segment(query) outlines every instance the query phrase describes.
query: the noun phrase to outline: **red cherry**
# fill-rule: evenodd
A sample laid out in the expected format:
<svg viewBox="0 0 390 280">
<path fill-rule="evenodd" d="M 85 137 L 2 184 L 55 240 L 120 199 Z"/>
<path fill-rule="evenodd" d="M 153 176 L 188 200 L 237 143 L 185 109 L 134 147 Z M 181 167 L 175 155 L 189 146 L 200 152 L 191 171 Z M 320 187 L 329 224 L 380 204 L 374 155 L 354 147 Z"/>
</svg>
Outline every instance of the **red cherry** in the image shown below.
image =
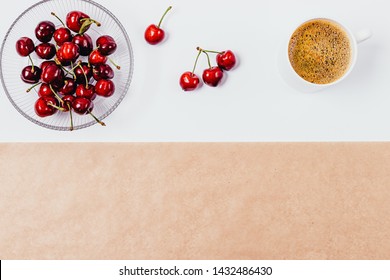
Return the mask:
<svg viewBox="0 0 390 280">
<path fill-rule="evenodd" d="M 96 66 L 94 65 L 105 64 L 107 61 L 107 57 L 101 54 L 98 49 L 93 50 L 89 56 L 89 62 L 90 64 Z"/>
<path fill-rule="evenodd" d="M 158 25 L 152 24 L 148 26 L 145 32 L 144 37 L 147 42 L 152 45 L 154 45 L 158 44 L 163 41 L 165 37 L 165 33 L 163 29 L 161 29 L 161 25 L 163 20 L 166 15 L 172 8 L 171 5 L 165 12 L 160 20 L 159 24 Z"/>
<path fill-rule="evenodd" d="M 217 87 L 220 83 L 221 82 L 224 75 L 222 70 L 218 67 L 211 67 L 211 68 L 204 70 L 202 78 L 203 78 L 204 83 L 212 87 Z"/>
<path fill-rule="evenodd" d="M 116 51 L 117 47 L 117 45 L 113 37 L 112 37 L 108 35 L 103 35 L 105 36 L 100 36 L 96 41 L 96 45 L 99 49 L 100 53 L 107 56 L 112 54 Z"/>
<path fill-rule="evenodd" d="M 72 104 L 75 98 L 73 95 L 65 95 L 62 99 L 63 103 L 61 105 L 62 110 L 63 108 L 63 112 L 68 112 L 72 108 Z"/>
<path fill-rule="evenodd" d="M 48 96 L 50 97 L 40 97 L 36 102 L 34 108 L 37 115 L 42 118 L 54 115 L 57 111 L 57 109 L 50 105 L 52 105 L 57 106 L 58 104 L 56 98 L 52 97 Z"/>
<path fill-rule="evenodd" d="M 104 97 L 109 97 L 113 95 L 115 91 L 115 85 L 112 80 L 106 80 L 102 79 L 97 82 L 95 86 L 95 91 L 97 95 Z"/>
<path fill-rule="evenodd" d="M 67 14 L 66 19 L 66 24 L 68 28 L 76 33 L 82 34 L 87 31 L 90 27 L 90 25 L 94 23 L 98 26 L 102 25 L 98 22 L 92 19 L 86 14 L 80 11 L 72 11 Z"/>
<path fill-rule="evenodd" d="M 180 78 L 180 84 L 181 88 L 185 91 L 192 91 L 198 88 L 198 87 L 200 83 L 200 79 L 192 72 L 185 72 Z"/>
<path fill-rule="evenodd" d="M 57 50 L 56 57 L 55 59 L 56 63 L 61 65 L 62 66 L 70 66 L 72 63 L 72 61 L 66 60 L 63 58 L 63 54 Z"/>
<path fill-rule="evenodd" d="M 54 94 L 52 90 L 48 84 L 44 83 L 42 83 L 38 92 L 38 96 L 41 97 L 50 97 L 54 96 Z"/>
<path fill-rule="evenodd" d="M 16 43 L 16 47 L 17 53 L 21 56 L 26 57 L 30 55 L 35 49 L 34 43 L 33 42 L 30 38 L 26 37 L 21 37 Z"/>
<path fill-rule="evenodd" d="M 52 22 L 48 21 L 43 21 L 39 23 L 36 28 L 35 31 L 36 38 L 40 41 L 44 43 L 46 43 L 50 42 L 56 29 L 55 30 L 55 26 Z"/>
<path fill-rule="evenodd" d="M 58 50 L 56 55 L 62 57 L 60 58 L 66 61 L 74 62 L 76 61 L 80 54 L 79 49 L 80 51 L 79 46 L 72 42 L 65 42 Z"/>
<path fill-rule="evenodd" d="M 165 34 L 164 30 L 158 27 L 154 24 L 151 24 L 146 30 L 145 35 L 145 39 L 148 43 L 152 45 L 156 45 L 163 41 L 164 37 L 165 39 Z"/>
<path fill-rule="evenodd" d="M 51 59 L 55 56 L 56 52 L 56 49 L 54 45 L 50 43 L 42 43 L 37 46 L 36 45 L 35 51 L 38 56 L 42 59 L 47 59 L 47 60 Z"/>
<path fill-rule="evenodd" d="M 48 61 L 43 61 L 40 66 L 41 70 L 45 70 L 43 69 L 47 67 L 45 66 L 52 65 L 57 65 L 55 61 L 51 60 L 46 60 Z"/>
<path fill-rule="evenodd" d="M 54 32 L 53 37 L 58 46 L 62 46 L 65 42 L 71 42 L 72 40 L 72 35 L 70 30 L 69 29 L 65 27 L 60 27 L 62 28 L 59 28 Z"/>
<path fill-rule="evenodd" d="M 79 84 L 84 84 L 84 85 L 89 83 L 92 77 L 92 70 L 91 66 L 87 65 L 89 64 L 84 62 L 74 69 L 74 73 L 76 77 L 76 82 Z"/>
<path fill-rule="evenodd" d="M 72 41 L 74 43 L 79 46 L 81 56 L 87 56 L 92 52 L 93 48 L 93 44 L 92 39 L 89 35 L 84 33 L 85 34 L 79 34 L 75 35 Z"/>
<path fill-rule="evenodd" d="M 89 84 L 87 88 L 86 85 L 82 84 L 81 84 L 77 86 L 76 91 L 76 96 L 79 97 L 83 97 L 88 99 L 93 100 L 96 98 L 95 88 L 93 85 Z"/>
<path fill-rule="evenodd" d="M 228 50 L 221 53 L 217 54 L 216 59 L 218 66 L 222 69 L 228 71 L 232 69 L 236 64 L 236 58 L 234 54 L 231 50 Z"/>
<path fill-rule="evenodd" d="M 40 68 L 35 66 L 27 66 L 25 67 L 24 67 L 21 73 L 21 78 L 25 83 L 34 84 L 38 83 L 40 79 L 41 75 L 41 71 L 42 72 Z"/>
<path fill-rule="evenodd" d="M 113 79 L 114 77 L 114 72 L 112 68 L 107 64 L 101 64 L 94 67 L 93 72 L 93 78 L 97 81 L 101 80 L 102 79 Z"/>
<path fill-rule="evenodd" d="M 58 89 L 58 93 L 62 95 L 73 95 L 75 93 L 77 85 L 75 81 L 73 79 L 69 78 L 65 78 L 64 81 L 64 85 L 60 88 Z"/>
<path fill-rule="evenodd" d="M 72 107 L 74 111 L 78 114 L 83 115 L 88 114 L 91 110 L 92 112 L 93 106 L 94 106 L 92 101 L 90 99 L 83 97 L 77 97 L 73 100 L 72 105 Z"/>
<path fill-rule="evenodd" d="M 51 64 L 51 65 L 46 66 L 44 70 L 42 71 L 41 78 L 44 83 L 58 85 L 62 82 L 63 84 L 64 78 L 64 73 L 62 69 L 59 66 Z"/>
</svg>

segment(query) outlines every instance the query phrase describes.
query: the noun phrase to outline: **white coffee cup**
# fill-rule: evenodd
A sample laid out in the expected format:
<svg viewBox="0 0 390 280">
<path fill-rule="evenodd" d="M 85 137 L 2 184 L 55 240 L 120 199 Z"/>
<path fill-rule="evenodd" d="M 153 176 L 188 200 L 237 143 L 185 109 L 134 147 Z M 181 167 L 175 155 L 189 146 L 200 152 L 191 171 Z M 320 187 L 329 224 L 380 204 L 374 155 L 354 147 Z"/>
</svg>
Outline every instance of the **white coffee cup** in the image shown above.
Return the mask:
<svg viewBox="0 0 390 280">
<path fill-rule="evenodd" d="M 285 82 L 292 87 L 301 92 L 308 92 L 308 93 L 320 91 L 326 89 L 335 85 L 343 81 L 349 76 L 356 64 L 357 59 L 358 55 L 358 44 L 372 37 L 372 33 L 370 29 L 366 28 L 356 33 L 351 32 L 351 30 L 338 22 L 334 20 L 326 18 L 315 18 L 304 22 L 291 33 L 291 35 L 294 34 L 297 29 L 303 25 L 309 22 L 317 20 L 325 20 L 334 23 L 338 26 L 343 29 L 348 36 L 350 41 L 351 54 L 351 58 L 348 70 L 344 74 L 342 77 L 334 82 L 326 84 L 317 84 L 307 81 L 297 74 L 290 62 L 289 53 L 289 47 L 291 36 L 288 40 L 286 44 L 285 42 L 280 49 L 278 60 L 279 68 L 280 73 Z"/>
</svg>

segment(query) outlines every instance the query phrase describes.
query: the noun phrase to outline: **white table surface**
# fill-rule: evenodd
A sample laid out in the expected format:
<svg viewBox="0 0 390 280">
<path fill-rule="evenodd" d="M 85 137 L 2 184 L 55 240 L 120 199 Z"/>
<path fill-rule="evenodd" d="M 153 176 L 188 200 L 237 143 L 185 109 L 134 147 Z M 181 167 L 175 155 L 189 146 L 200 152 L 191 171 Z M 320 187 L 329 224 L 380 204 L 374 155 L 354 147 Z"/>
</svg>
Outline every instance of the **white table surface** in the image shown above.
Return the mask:
<svg viewBox="0 0 390 280">
<path fill-rule="evenodd" d="M 228 141 L 256 142 L 281 141 L 390 141 L 390 21 L 388 0 L 359 0 L 353 1 L 331 0 L 324 1 L 312 0 L 291 1 L 285 0 L 265 1 L 245 0 L 241 1 L 225 0 L 205 1 L 173 0 L 169 1 L 145 0 L 140 1 L 96 0 L 113 12 L 126 28 L 131 39 L 135 56 L 135 71 L 129 93 L 116 111 L 105 120 L 108 126 L 103 128 L 98 125 L 82 130 L 70 132 L 52 131 L 33 124 L 18 113 L 8 100 L 1 87 L 0 92 L 0 117 L 1 121 L 0 142 L 135 142 L 196 141 L 201 142 Z M 326 17 L 336 19 L 356 31 L 369 26 L 374 32 L 373 38 L 359 46 L 359 58 L 352 75 L 336 87 L 320 93 L 308 94 L 297 92 L 286 85 L 280 77 L 276 65 L 277 51 L 281 43 L 288 37 L 291 30 L 305 20 L 313 17 Z M 239 58 L 239 66 L 233 71 L 228 73 L 228 78 L 219 89 L 204 87 L 191 94 L 183 92 L 177 84 L 181 73 L 191 69 L 196 55 L 195 49 L 198 45 L 205 48 L 221 50 L 232 49 Z M 157 22 L 160 16 L 169 5 L 173 5 L 173 9 L 162 24 L 169 38 L 160 46 L 148 46 L 143 38 L 144 29 L 151 23 Z M 3 39 L 9 27 L 19 14 L 37 1 L 34 0 L 19 0 L 2 6 L 0 32 Z M 206 66 L 206 61 L 202 59 L 198 73 Z"/>
</svg>

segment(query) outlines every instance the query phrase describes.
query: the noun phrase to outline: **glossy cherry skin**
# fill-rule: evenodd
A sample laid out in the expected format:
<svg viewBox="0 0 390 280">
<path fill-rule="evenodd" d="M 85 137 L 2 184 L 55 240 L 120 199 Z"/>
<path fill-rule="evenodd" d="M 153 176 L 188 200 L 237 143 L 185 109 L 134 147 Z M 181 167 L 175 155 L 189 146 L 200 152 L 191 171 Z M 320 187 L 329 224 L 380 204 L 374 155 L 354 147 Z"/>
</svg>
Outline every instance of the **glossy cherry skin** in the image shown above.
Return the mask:
<svg viewBox="0 0 390 280">
<path fill-rule="evenodd" d="M 95 66 L 101 64 L 106 64 L 107 60 L 107 57 L 101 54 L 98 49 L 95 49 L 89 56 L 89 62 L 90 64 Z"/>
<path fill-rule="evenodd" d="M 53 37 L 55 30 L 55 26 L 52 22 L 48 21 L 43 21 L 39 23 L 36 28 L 35 31 L 36 38 L 40 41 L 44 43 L 46 43 L 50 42 Z"/>
<path fill-rule="evenodd" d="M 113 54 L 116 50 L 117 49 L 117 45 L 113 37 L 112 37 L 108 35 L 103 35 L 105 36 L 100 36 L 96 41 L 96 45 L 99 49 L 100 53 L 106 56 Z"/>
<path fill-rule="evenodd" d="M 95 88 L 93 85 L 89 84 L 87 88 L 85 84 L 81 84 L 77 86 L 76 91 L 76 96 L 79 97 L 83 97 L 88 99 L 93 100 L 96 98 Z"/>
<path fill-rule="evenodd" d="M 56 49 L 54 45 L 50 43 L 42 43 L 38 45 L 37 45 L 35 49 L 36 54 L 42 59 L 50 60 L 51 59 L 55 56 L 56 52 Z"/>
<path fill-rule="evenodd" d="M 54 115 L 57 111 L 57 109 L 49 105 L 50 104 L 57 106 L 58 104 L 56 98 L 52 97 L 48 96 L 50 97 L 40 97 L 36 102 L 34 107 L 35 111 L 35 112 L 38 116 L 43 118 L 46 117 Z"/>
<path fill-rule="evenodd" d="M 95 66 L 93 70 L 93 78 L 97 81 L 104 79 L 113 79 L 115 74 L 114 73 L 113 69 L 107 64 L 101 64 L 96 66 Z"/>
<path fill-rule="evenodd" d="M 93 49 L 93 45 L 92 38 L 87 34 L 79 34 L 75 35 L 72 41 L 74 43 L 79 46 L 81 56 L 87 56 L 91 53 Z"/>
<path fill-rule="evenodd" d="M 148 27 L 145 32 L 144 36 L 146 41 L 150 44 L 152 45 L 156 45 L 160 43 L 164 40 L 165 36 L 165 31 L 154 24 L 153 24 L 149 26 Z"/>
<path fill-rule="evenodd" d="M 38 96 L 41 97 L 49 97 L 54 96 L 54 94 L 49 85 L 45 83 L 42 83 L 38 91 Z"/>
<path fill-rule="evenodd" d="M 64 101 L 60 106 L 65 110 L 62 112 L 67 112 L 72 108 L 72 104 L 75 98 L 75 96 L 71 95 L 66 95 L 61 99 Z"/>
<path fill-rule="evenodd" d="M 63 52 L 59 52 L 57 49 L 57 51 L 55 60 L 60 64 L 63 66 L 70 66 L 72 63 L 72 61 L 66 60 L 63 58 L 62 53 Z"/>
<path fill-rule="evenodd" d="M 108 97 L 112 96 L 115 92 L 115 85 L 112 80 L 106 80 L 102 79 L 97 82 L 95 86 L 95 91 L 97 95 L 104 97 Z"/>
<path fill-rule="evenodd" d="M 74 94 L 76 90 L 77 84 L 73 79 L 69 78 L 65 78 L 64 81 L 64 85 L 60 88 L 58 89 L 58 93 L 62 95 L 72 95 Z"/>
<path fill-rule="evenodd" d="M 231 50 L 228 50 L 216 55 L 216 59 L 218 66 L 223 70 L 229 71 L 230 70 L 235 67 L 236 63 L 236 58 L 234 54 Z"/>
<path fill-rule="evenodd" d="M 77 114 L 84 115 L 90 113 L 93 109 L 94 105 L 92 101 L 90 99 L 83 97 L 77 97 L 73 100 L 72 105 L 72 107 L 75 113 L 76 112 Z"/>
<path fill-rule="evenodd" d="M 80 54 L 80 51 L 79 46 L 72 42 L 66 42 L 58 49 L 57 53 L 61 58 L 62 59 L 66 61 L 75 62 L 78 58 Z"/>
<path fill-rule="evenodd" d="M 52 65 L 57 65 L 55 61 L 53 60 L 46 60 L 48 61 L 43 61 L 40 66 L 41 70 L 45 70 L 43 69 L 47 67 L 45 66 Z"/>
<path fill-rule="evenodd" d="M 40 68 L 36 66 L 34 66 L 34 70 L 32 66 L 27 66 L 25 67 L 24 67 L 21 73 L 21 78 L 25 83 L 34 84 L 38 83 L 40 79 L 41 75 L 42 72 Z"/>
<path fill-rule="evenodd" d="M 72 11 L 68 13 L 66 17 L 66 24 L 68 28 L 76 33 L 79 33 L 83 23 L 82 19 L 83 20 L 91 18 L 86 14 L 80 11 Z M 85 31 L 86 31 L 90 28 L 88 27 Z"/>
<path fill-rule="evenodd" d="M 73 37 L 71 32 L 68 28 L 62 27 L 60 27 L 54 32 L 53 37 L 58 46 L 62 46 L 65 42 L 71 42 Z"/>
<path fill-rule="evenodd" d="M 58 86 L 61 82 L 61 80 L 63 84 L 64 80 L 64 73 L 62 69 L 59 66 L 55 65 L 49 65 L 45 67 L 46 68 L 42 71 L 41 78 L 42 82 Z"/>
<path fill-rule="evenodd" d="M 185 91 L 192 91 L 198 88 L 198 87 L 200 83 L 200 79 L 194 73 L 190 72 L 185 72 L 180 78 L 180 84 L 181 88 Z"/>
<path fill-rule="evenodd" d="M 92 77 L 92 69 L 89 65 L 88 67 L 88 63 L 83 62 L 80 66 L 75 68 L 74 71 L 74 73 L 76 77 L 76 82 L 79 84 L 84 84 L 89 83 Z M 87 77 L 87 82 L 86 80 L 85 76 Z"/>
<path fill-rule="evenodd" d="M 214 67 L 204 70 L 203 75 L 202 77 L 205 84 L 212 87 L 217 87 L 221 82 L 224 75 L 222 70 L 218 67 Z"/>
<path fill-rule="evenodd" d="M 26 37 L 21 37 L 16 43 L 16 47 L 17 53 L 21 56 L 26 57 L 32 53 L 35 49 L 34 43 L 30 38 Z"/>
</svg>

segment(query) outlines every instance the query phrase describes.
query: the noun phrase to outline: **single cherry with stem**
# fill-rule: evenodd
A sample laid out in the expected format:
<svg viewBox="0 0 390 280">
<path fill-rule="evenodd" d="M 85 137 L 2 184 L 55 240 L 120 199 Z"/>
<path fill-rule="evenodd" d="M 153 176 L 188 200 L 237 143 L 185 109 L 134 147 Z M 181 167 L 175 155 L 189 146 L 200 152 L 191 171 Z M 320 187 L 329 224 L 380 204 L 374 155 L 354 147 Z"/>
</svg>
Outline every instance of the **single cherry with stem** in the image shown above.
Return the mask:
<svg viewBox="0 0 390 280">
<path fill-rule="evenodd" d="M 113 54 L 116 50 L 117 49 L 117 45 L 113 37 L 112 37 L 108 35 L 102 35 L 104 36 L 100 36 L 96 41 L 96 45 L 99 49 L 100 53 L 106 56 Z"/>
<path fill-rule="evenodd" d="M 30 55 L 35 49 L 34 43 L 31 38 L 25 37 L 21 37 L 16 43 L 16 50 L 19 55 L 23 57 L 26 57 Z"/>
<path fill-rule="evenodd" d="M 30 84 L 34 84 L 38 83 L 41 77 L 41 72 L 42 72 L 40 68 L 36 66 L 35 67 L 30 65 L 23 68 L 21 74 L 21 79 L 26 83 Z"/>
<path fill-rule="evenodd" d="M 145 39 L 148 43 L 152 45 L 156 45 L 163 41 L 165 37 L 165 32 L 161 27 L 162 22 L 166 15 L 172 8 L 170 5 L 163 15 L 158 25 L 152 24 L 149 26 L 147 28 L 144 35 Z"/>
<path fill-rule="evenodd" d="M 53 12 L 51 12 L 51 16 L 52 15 L 58 19 L 62 25 L 62 27 L 57 28 L 53 35 L 53 37 L 58 46 L 62 46 L 65 42 L 69 42 L 72 41 L 72 36 L 73 38 L 71 31 L 67 28 L 66 27 L 63 21 Z"/>
<path fill-rule="evenodd" d="M 53 36 L 56 29 L 55 28 L 55 24 L 50 21 L 41 21 L 37 26 L 35 30 L 35 34 L 37 39 L 43 43 L 47 43 L 50 42 Z"/>
<path fill-rule="evenodd" d="M 42 83 L 38 91 L 38 96 L 41 97 L 47 97 L 54 96 L 53 92 L 52 91 L 52 90 L 48 84 L 44 83 Z"/>
<path fill-rule="evenodd" d="M 84 115 L 88 114 L 92 116 L 95 120 L 97 122 L 101 125 L 104 126 L 106 126 L 104 122 L 100 121 L 92 112 L 94 106 L 93 102 L 89 99 L 84 97 L 77 97 L 73 100 L 72 104 L 72 107 L 73 109 L 77 114 Z"/>
<path fill-rule="evenodd" d="M 57 51 L 57 57 L 61 57 L 62 60 L 71 62 L 75 62 L 78 58 L 80 54 L 80 49 L 78 45 L 72 42 L 65 42 Z"/>
<path fill-rule="evenodd" d="M 89 56 L 88 62 L 92 65 L 95 66 L 101 64 L 106 64 L 107 60 L 107 56 L 105 56 L 99 52 L 99 51 L 98 47 L 97 49 L 93 50 Z"/>
<path fill-rule="evenodd" d="M 102 79 L 98 81 L 97 82 L 95 86 L 95 91 L 97 95 L 104 97 L 109 97 L 113 95 L 115 91 L 115 85 L 112 80 L 110 80 Z"/>
<path fill-rule="evenodd" d="M 96 66 L 92 69 L 93 77 L 96 81 L 98 81 L 102 79 L 113 79 L 115 75 L 115 74 L 112 68 L 107 64 L 101 64 Z"/>
<path fill-rule="evenodd" d="M 209 68 L 204 70 L 202 77 L 205 84 L 212 87 L 217 87 L 221 82 L 224 75 L 222 70 L 221 68 L 217 66 L 213 67 L 211 64 L 209 53 L 198 47 L 197 49 L 205 54 L 206 54 L 208 62 Z"/>
<path fill-rule="evenodd" d="M 85 34 L 78 34 L 73 37 L 72 42 L 79 46 L 81 56 L 89 56 L 93 49 L 93 44 L 92 39 L 88 34 L 84 33 Z"/>
<path fill-rule="evenodd" d="M 202 52 L 203 51 L 199 51 L 193 68 L 192 72 L 189 71 L 184 73 L 180 78 L 180 81 L 179 81 L 181 88 L 185 91 L 192 91 L 198 88 L 199 84 L 200 84 L 200 80 L 196 74 L 195 73 L 195 72 L 199 58 Z"/>
<path fill-rule="evenodd" d="M 38 45 L 37 45 L 35 49 L 36 54 L 42 59 L 50 60 L 51 59 L 56 55 L 56 49 L 54 45 L 50 43 L 42 43 Z"/>
<path fill-rule="evenodd" d="M 72 131 L 73 131 L 74 126 L 73 123 L 72 104 L 75 98 L 73 95 L 67 95 L 62 98 L 63 102 L 64 100 L 64 105 L 63 103 L 62 107 L 64 110 L 64 112 L 69 112 L 70 116 L 70 126 L 69 130 Z"/>
<path fill-rule="evenodd" d="M 95 86 L 94 86 L 90 84 L 86 85 L 82 84 L 79 84 L 76 89 L 76 93 L 75 91 L 76 97 L 84 97 L 90 99 L 91 101 L 95 100 L 97 94 L 96 94 L 95 90 Z"/>
<path fill-rule="evenodd" d="M 96 24 L 97 26 L 101 26 L 101 24 L 97 21 L 93 19 L 92 19 L 86 14 L 80 11 L 72 11 L 67 14 L 66 19 L 66 25 L 68 28 L 76 33 L 81 34 L 85 33 L 90 27 L 92 24 Z"/>
<path fill-rule="evenodd" d="M 68 95 L 72 95 L 74 94 L 76 90 L 77 84 L 74 79 L 70 78 L 65 78 L 63 87 L 61 87 L 58 91 L 58 93 L 65 96 Z"/>
<path fill-rule="evenodd" d="M 46 96 L 48 97 L 41 97 L 38 99 L 37 100 L 34 106 L 35 112 L 38 116 L 43 118 L 46 117 L 54 115 L 57 111 L 57 109 L 53 106 L 57 106 L 57 102 L 55 98 L 51 96 Z"/>
<path fill-rule="evenodd" d="M 92 77 L 92 67 L 87 64 L 89 63 L 79 61 L 79 62 L 73 70 L 74 76 L 75 74 L 75 79 L 78 84 L 83 84 L 88 85 Z"/>
</svg>

